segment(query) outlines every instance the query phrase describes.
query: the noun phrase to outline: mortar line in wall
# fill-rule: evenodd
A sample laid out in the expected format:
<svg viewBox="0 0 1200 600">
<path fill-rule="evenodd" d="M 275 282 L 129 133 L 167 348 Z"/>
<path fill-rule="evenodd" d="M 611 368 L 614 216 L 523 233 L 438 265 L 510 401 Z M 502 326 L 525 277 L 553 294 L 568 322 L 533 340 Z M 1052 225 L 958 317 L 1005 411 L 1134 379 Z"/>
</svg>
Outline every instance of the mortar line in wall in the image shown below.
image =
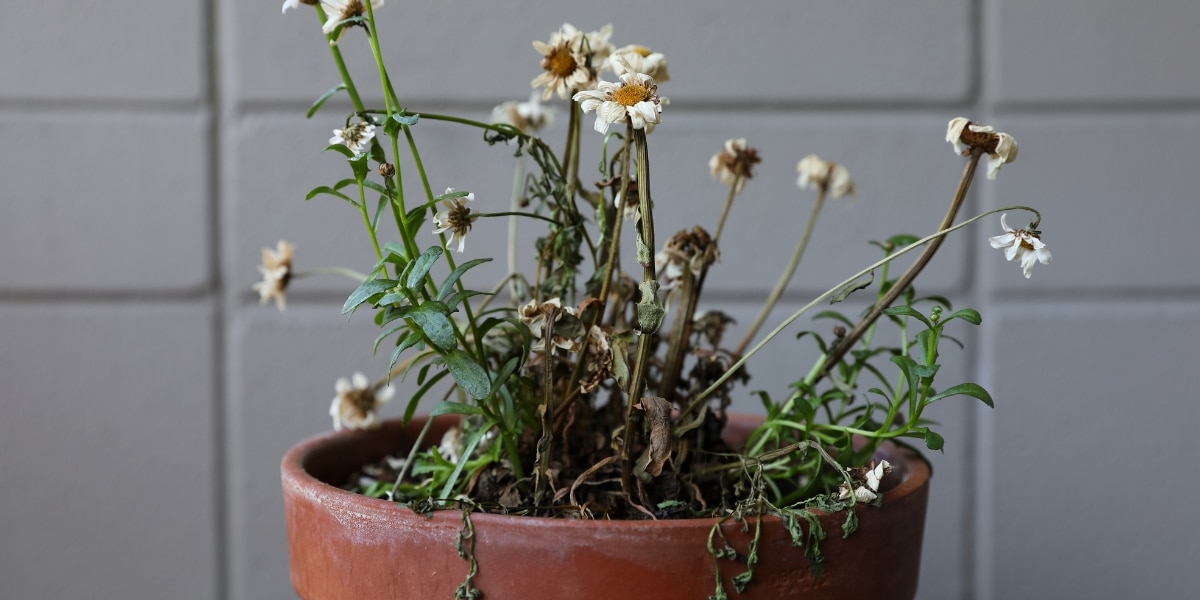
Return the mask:
<svg viewBox="0 0 1200 600">
<path fill-rule="evenodd" d="M 211 356 L 213 380 L 212 415 L 214 425 L 212 458 L 215 469 L 212 500 L 215 523 L 214 544 L 217 600 L 229 598 L 231 588 L 228 562 L 230 541 L 229 528 L 230 519 L 227 501 L 230 484 L 227 466 L 228 462 L 225 399 L 226 383 L 224 358 L 226 342 L 224 298 L 221 262 L 220 196 L 223 170 L 221 151 L 226 112 L 220 96 L 224 86 L 220 78 L 222 63 L 219 47 L 217 22 L 221 15 L 222 2 L 207 2 L 202 12 L 202 26 L 206 52 L 204 70 L 207 78 L 204 102 L 209 109 L 210 119 L 207 133 L 208 223 L 208 243 L 209 289 L 211 293 L 213 338 Z"/>
</svg>

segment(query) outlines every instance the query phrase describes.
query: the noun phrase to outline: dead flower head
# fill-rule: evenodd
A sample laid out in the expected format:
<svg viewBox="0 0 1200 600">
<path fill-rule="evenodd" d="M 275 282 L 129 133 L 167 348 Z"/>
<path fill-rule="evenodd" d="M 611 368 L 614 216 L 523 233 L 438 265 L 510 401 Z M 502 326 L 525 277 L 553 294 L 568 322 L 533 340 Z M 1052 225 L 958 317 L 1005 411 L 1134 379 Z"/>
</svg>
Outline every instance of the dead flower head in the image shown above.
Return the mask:
<svg viewBox="0 0 1200 600">
<path fill-rule="evenodd" d="M 678 286 L 683 278 L 685 270 L 690 271 L 693 278 L 699 277 L 707 267 L 719 260 L 719 250 L 706 230 L 697 226 L 690 230 L 681 230 L 667 240 L 662 250 L 654 256 L 656 269 L 663 290 L 670 290 Z"/>
<path fill-rule="evenodd" d="M 585 394 L 594 390 L 604 381 L 612 377 L 612 367 L 611 332 L 598 326 L 592 326 L 589 330 L 586 349 L 586 372 L 580 380 L 580 391 Z"/>
<path fill-rule="evenodd" d="M 747 146 L 745 138 L 726 140 L 722 151 L 712 157 L 709 162 L 710 174 L 724 185 L 736 185 L 735 193 L 740 193 L 746 179 L 753 177 L 752 168 L 761 161 L 756 149 Z"/>
<path fill-rule="evenodd" d="M 816 190 L 823 190 L 835 199 L 854 194 L 854 185 L 847 169 L 842 165 L 823 159 L 817 155 L 811 154 L 798 161 L 797 169 L 799 176 L 796 184 L 802 189 L 810 188 Z"/>
<path fill-rule="evenodd" d="M 553 122 L 554 111 L 548 107 L 542 106 L 540 95 L 535 89 L 527 102 L 508 101 L 496 106 L 493 110 L 491 119 L 493 123 L 504 123 L 512 125 L 523 133 L 531 135 L 535 134 Z"/>
<path fill-rule="evenodd" d="M 719 347 L 724 334 L 729 325 L 735 323 L 734 319 L 724 312 L 719 310 L 707 310 L 694 313 L 691 331 L 699 338 L 706 339 L 714 350 Z"/>
<path fill-rule="evenodd" d="M 475 218 L 466 203 L 474 200 L 474 194 L 470 193 L 463 196 L 446 198 L 441 201 L 446 210 L 438 212 L 433 218 L 435 228 L 432 233 L 436 235 L 449 232 L 450 236 L 446 243 L 446 248 L 449 249 L 457 243 L 457 252 L 462 253 L 465 246 L 465 237 L 470 230 Z M 447 188 L 445 195 L 454 194 L 454 188 Z"/>
<path fill-rule="evenodd" d="M 870 502 L 877 499 L 883 477 L 892 470 L 892 466 L 885 460 L 881 460 L 878 464 L 872 462 L 869 466 L 850 470 L 849 474 L 852 482 L 862 484 L 853 486 L 853 492 L 844 482 L 839 486 L 838 500 L 846 500 L 853 496 L 857 502 Z"/>
<path fill-rule="evenodd" d="M 657 82 L 661 83 L 670 80 L 664 55 L 639 45 L 629 45 L 612 52 L 611 56 L 605 61 L 603 68 L 611 71 L 618 76 L 630 71 L 647 74 Z"/>
<path fill-rule="evenodd" d="M 569 307 L 563 308 L 560 298 L 554 298 L 545 302 L 539 302 L 535 299 L 520 307 L 518 317 L 529 328 L 533 338 L 538 340 L 531 349 L 538 352 L 544 352 L 546 347 L 545 335 L 551 323 L 554 323 L 551 344 L 555 347 L 574 352 L 580 348 L 575 333 L 581 333 L 582 325 L 578 322 L 576 309 Z"/>
<path fill-rule="evenodd" d="M 367 9 L 362 0 L 320 0 L 323 8 L 328 18 L 321 30 L 326 34 L 330 34 L 337 30 L 340 23 L 348 19 L 365 16 Z M 384 0 L 370 0 L 371 9 L 381 8 L 384 4 Z M 337 42 L 345 28 L 341 28 L 332 42 Z"/>
<path fill-rule="evenodd" d="M 990 126 L 973 124 L 970 120 L 962 117 L 956 117 L 949 122 L 947 130 L 946 141 L 952 144 L 956 154 L 966 156 L 971 148 L 978 147 L 988 154 L 989 158 L 987 178 L 992 180 L 996 178 L 1000 169 L 1003 164 L 1014 162 L 1018 153 L 1018 147 L 1013 138 L 1007 133 L 997 132 Z M 966 144 L 968 149 L 964 150 L 960 144 Z"/>
<path fill-rule="evenodd" d="M 273 298 L 279 311 L 283 311 L 286 306 L 286 297 L 285 292 L 292 274 L 292 259 L 294 246 L 281 238 L 274 251 L 269 248 L 262 248 L 262 264 L 258 268 L 263 277 L 262 281 L 253 284 L 252 289 L 260 294 L 260 304 L 264 304 L 269 300 Z"/>
<path fill-rule="evenodd" d="M 330 412 L 335 430 L 348 429 L 364 429 L 376 427 L 381 423 L 377 413 L 379 406 L 388 401 L 395 391 L 389 386 L 373 387 L 363 373 L 355 372 L 351 379 L 339 378 L 335 384 L 336 395 L 330 407 Z"/>
<path fill-rule="evenodd" d="M 598 65 L 611 53 L 612 45 L 607 41 L 612 32 L 611 24 L 596 32 L 585 34 L 570 24 L 564 24 L 560 30 L 552 34 L 548 42 L 534 41 L 532 46 L 542 55 L 541 66 L 544 71 L 532 80 L 531 87 L 543 88 L 542 99 L 547 100 L 554 94 L 565 100 L 574 92 L 592 86 L 598 76 Z"/>
</svg>

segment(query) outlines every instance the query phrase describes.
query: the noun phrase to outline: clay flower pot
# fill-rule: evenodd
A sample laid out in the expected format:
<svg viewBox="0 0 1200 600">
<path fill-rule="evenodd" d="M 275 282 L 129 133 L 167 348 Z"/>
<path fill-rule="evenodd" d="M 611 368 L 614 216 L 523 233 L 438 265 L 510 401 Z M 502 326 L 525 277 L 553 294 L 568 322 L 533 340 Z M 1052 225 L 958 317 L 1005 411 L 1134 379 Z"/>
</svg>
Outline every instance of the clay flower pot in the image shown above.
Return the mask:
<svg viewBox="0 0 1200 600">
<path fill-rule="evenodd" d="M 842 514 L 817 513 L 828 536 L 820 546 L 825 558 L 824 575 L 816 577 L 778 518 L 765 517 L 752 581 L 741 595 L 735 593 L 729 578 L 745 570 L 745 554 L 755 529 L 731 521 L 722 526 L 729 544 L 738 551 L 738 560 L 714 559 L 707 546 L 714 519 L 647 521 L 590 521 L 479 514 L 471 514 L 478 570 L 473 582 L 487 600 L 522 599 L 626 599 L 639 598 L 704 600 L 715 590 L 714 565 L 719 565 L 732 599 L 831 598 L 911 599 L 916 591 L 930 471 L 928 464 L 909 449 L 887 444 L 877 455 L 895 466 L 885 481 L 883 507 L 858 506 L 858 529 L 847 539 L 841 539 Z M 394 503 L 346 492 L 327 482 L 340 483 L 361 466 L 399 449 L 419 431 L 420 421 L 405 428 L 393 420 L 377 430 L 327 434 L 302 442 L 288 452 L 281 463 L 292 585 L 303 600 L 417 599 L 450 600 L 469 572 L 469 564 L 456 550 L 464 525 L 462 512 L 448 509 L 423 516 Z M 744 437 L 755 418 L 731 418 L 730 438 Z"/>
</svg>

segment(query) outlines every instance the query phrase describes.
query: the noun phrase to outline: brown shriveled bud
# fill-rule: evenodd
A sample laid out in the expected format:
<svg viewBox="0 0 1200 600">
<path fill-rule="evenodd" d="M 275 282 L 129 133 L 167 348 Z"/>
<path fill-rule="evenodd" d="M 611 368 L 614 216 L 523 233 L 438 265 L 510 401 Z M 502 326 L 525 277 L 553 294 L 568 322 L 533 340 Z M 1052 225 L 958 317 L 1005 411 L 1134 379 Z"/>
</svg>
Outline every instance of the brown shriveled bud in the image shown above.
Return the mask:
<svg viewBox="0 0 1200 600">
<path fill-rule="evenodd" d="M 379 175 L 384 178 L 387 179 L 391 178 L 395 176 L 396 170 L 394 166 L 390 163 L 385 162 L 379 164 L 378 171 Z"/>
<path fill-rule="evenodd" d="M 844 338 L 847 332 L 846 327 L 839 325 L 833 328 L 833 335 L 838 339 Z"/>
</svg>

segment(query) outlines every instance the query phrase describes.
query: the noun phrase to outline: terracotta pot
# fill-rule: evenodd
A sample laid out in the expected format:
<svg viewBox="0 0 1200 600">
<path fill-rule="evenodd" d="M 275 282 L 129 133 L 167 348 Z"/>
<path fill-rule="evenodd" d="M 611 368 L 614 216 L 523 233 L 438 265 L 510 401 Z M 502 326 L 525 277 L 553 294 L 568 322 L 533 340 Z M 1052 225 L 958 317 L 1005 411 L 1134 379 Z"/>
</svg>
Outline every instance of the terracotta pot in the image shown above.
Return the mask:
<svg viewBox="0 0 1200 600">
<path fill-rule="evenodd" d="M 884 507 L 858 506 L 859 529 L 846 540 L 841 537 L 842 514 L 817 513 L 828 536 L 820 546 L 826 560 L 824 576 L 814 576 L 801 550 L 795 547 L 778 518 L 765 517 L 752 581 L 739 596 L 728 579 L 745 570 L 745 553 L 754 530 L 737 523 L 726 523 L 722 530 L 742 560 L 714 559 L 706 547 L 713 519 L 649 521 L 592 521 L 472 514 L 478 570 L 474 583 L 486 600 L 523 599 L 626 599 L 639 598 L 703 600 L 715 591 L 714 564 L 718 561 L 731 599 L 830 598 L 912 599 L 916 592 L 930 472 L 928 464 L 911 450 L 887 444 L 878 454 L 896 467 L 884 481 Z M 343 491 L 325 482 L 342 482 L 360 466 L 403 448 L 419 429 L 420 421 L 404 428 L 396 421 L 374 431 L 329 433 L 301 443 L 288 452 L 281 463 L 292 585 L 303 600 L 412 598 L 422 600 L 453 599 L 470 566 L 456 551 L 456 540 L 463 526 L 462 512 L 447 509 L 424 517 L 396 504 Z M 732 418 L 730 438 L 744 437 L 755 418 Z"/>
</svg>

